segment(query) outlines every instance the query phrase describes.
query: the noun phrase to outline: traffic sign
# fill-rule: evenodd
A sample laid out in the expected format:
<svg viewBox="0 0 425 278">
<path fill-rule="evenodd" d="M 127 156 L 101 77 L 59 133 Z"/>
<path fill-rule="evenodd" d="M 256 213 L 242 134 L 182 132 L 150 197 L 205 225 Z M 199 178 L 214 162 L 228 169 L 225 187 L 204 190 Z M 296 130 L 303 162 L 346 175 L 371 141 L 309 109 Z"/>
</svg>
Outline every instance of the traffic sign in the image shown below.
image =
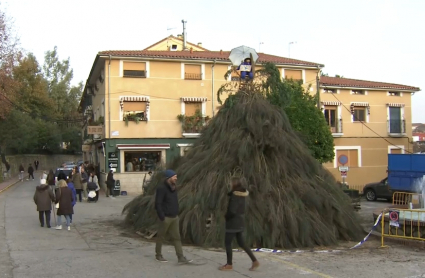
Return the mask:
<svg viewBox="0 0 425 278">
<path fill-rule="evenodd" d="M 349 167 L 347 166 L 339 166 L 339 171 L 342 172 L 348 172 L 349 171 Z"/>
<path fill-rule="evenodd" d="M 348 157 L 345 155 L 340 155 L 338 158 L 338 162 L 343 165 L 347 164 L 348 162 Z"/>
<path fill-rule="evenodd" d="M 346 178 L 347 176 L 347 172 L 345 171 L 341 171 L 341 176 L 342 178 Z"/>
</svg>

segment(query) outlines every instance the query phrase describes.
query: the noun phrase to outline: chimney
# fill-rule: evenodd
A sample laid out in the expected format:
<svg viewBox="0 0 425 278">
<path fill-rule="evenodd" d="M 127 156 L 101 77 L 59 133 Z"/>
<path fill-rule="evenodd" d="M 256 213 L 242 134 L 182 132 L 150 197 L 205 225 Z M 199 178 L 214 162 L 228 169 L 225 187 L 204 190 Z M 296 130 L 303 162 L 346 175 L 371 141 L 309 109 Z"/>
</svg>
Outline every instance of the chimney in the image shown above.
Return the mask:
<svg viewBox="0 0 425 278">
<path fill-rule="evenodd" d="M 223 50 L 220 50 L 220 55 L 224 54 L 223 53 Z"/>
<path fill-rule="evenodd" d="M 190 53 L 193 53 L 193 48 L 191 47 L 190 49 Z"/>
<path fill-rule="evenodd" d="M 186 45 L 187 43 L 186 25 L 187 21 L 182 20 L 183 26 L 183 50 L 188 50 Z"/>
<path fill-rule="evenodd" d="M 202 47 L 202 43 L 200 41 L 197 45 L 200 47 Z"/>
<path fill-rule="evenodd" d="M 183 38 L 182 35 L 182 34 L 178 34 L 177 36 L 180 40 L 181 39 Z"/>
</svg>

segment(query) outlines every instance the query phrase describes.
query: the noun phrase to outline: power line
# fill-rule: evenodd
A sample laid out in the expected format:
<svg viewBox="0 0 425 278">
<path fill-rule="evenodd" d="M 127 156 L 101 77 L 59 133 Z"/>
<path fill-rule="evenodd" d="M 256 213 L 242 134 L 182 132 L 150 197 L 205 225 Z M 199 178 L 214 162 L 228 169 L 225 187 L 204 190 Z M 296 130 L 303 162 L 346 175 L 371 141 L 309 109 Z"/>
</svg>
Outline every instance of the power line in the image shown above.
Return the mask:
<svg viewBox="0 0 425 278">
<path fill-rule="evenodd" d="M 371 131 L 375 134 L 380 138 L 384 140 L 392 146 L 396 147 L 398 149 L 403 150 L 403 149 L 396 145 L 395 145 L 384 137 L 382 136 L 367 125 L 366 124 L 364 121 L 360 120 L 358 120 L 362 125 Z M 352 114 L 351 110 L 344 105 L 335 95 L 335 94 L 332 93 L 332 96 L 348 111 L 352 116 Z M 414 153 L 409 151 L 409 150 L 404 149 L 405 152 L 413 154 L 411 153 Z M 325 89 L 328 89 L 328 87 L 324 86 Z"/>
</svg>

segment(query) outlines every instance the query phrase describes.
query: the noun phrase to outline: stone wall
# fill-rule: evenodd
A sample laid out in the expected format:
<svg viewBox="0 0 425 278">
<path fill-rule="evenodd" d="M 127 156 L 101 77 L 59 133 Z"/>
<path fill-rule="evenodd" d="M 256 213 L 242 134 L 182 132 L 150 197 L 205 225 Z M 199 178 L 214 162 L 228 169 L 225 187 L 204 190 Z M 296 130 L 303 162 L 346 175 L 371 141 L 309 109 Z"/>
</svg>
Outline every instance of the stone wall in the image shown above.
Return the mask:
<svg viewBox="0 0 425 278">
<path fill-rule="evenodd" d="M 27 173 L 27 169 L 30 163 L 31 163 L 35 170 L 34 161 L 37 160 L 39 161 L 39 166 L 38 170 L 44 170 L 48 171 L 51 169 L 55 171 L 56 168 L 60 167 L 63 162 L 68 161 L 74 161 L 75 163 L 79 160 L 82 160 L 82 157 L 78 155 L 39 155 L 36 154 L 32 155 L 6 155 L 6 159 L 11 165 L 10 171 L 12 176 L 14 176 L 18 174 L 20 164 L 22 163 L 25 169 L 25 173 Z M 1 173 L 6 170 L 6 166 L 2 163 L 0 163 Z M 0 178 L 4 178 L 2 174 Z"/>
</svg>

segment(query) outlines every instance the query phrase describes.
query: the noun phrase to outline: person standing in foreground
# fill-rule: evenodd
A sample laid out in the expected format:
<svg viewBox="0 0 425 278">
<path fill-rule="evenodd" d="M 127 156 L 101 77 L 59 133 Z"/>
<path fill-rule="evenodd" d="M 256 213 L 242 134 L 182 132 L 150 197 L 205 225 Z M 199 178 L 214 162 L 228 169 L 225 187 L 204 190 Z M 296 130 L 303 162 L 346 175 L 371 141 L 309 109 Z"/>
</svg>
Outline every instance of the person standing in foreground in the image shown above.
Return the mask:
<svg viewBox="0 0 425 278">
<path fill-rule="evenodd" d="M 173 243 L 178 259 L 178 263 L 182 264 L 191 262 L 192 261 L 185 258 L 183 254 L 182 245 L 180 237 L 179 224 L 179 209 L 178 198 L 176 188 L 177 174 L 172 170 L 165 170 L 165 180 L 163 185 L 159 185 L 156 190 L 155 207 L 160 222 L 157 235 L 156 248 L 156 260 L 160 262 L 168 262 L 162 255 L 162 245 L 166 235 L 169 234 Z"/>
<path fill-rule="evenodd" d="M 226 222 L 225 246 L 226 250 L 227 260 L 227 264 L 219 267 L 219 270 L 233 270 L 232 261 L 232 242 L 235 237 L 239 246 L 248 254 L 252 261 L 252 266 L 249 270 L 253 271 L 259 267 L 259 263 L 253 253 L 246 245 L 243 239 L 243 234 L 245 223 L 244 224 L 245 210 L 245 206 L 246 198 L 249 194 L 248 190 L 246 189 L 244 180 L 236 177 L 232 179 L 232 190 L 228 193 L 229 201 L 227 211 L 225 216 Z"/>
<path fill-rule="evenodd" d="M 56 204 L 59 203 L 59 207 L 57 211 L 57 225 L 56 230 L 61 230 L 62 228 L 61 222 L 62 218 L 61 219 L 62 214 L 65 217 L 68 231 L 70 230 L 70 226 L 71 216 L 73 213 L 73 208 L 72 204 L 74 200 L 73 199 L 73 195 L 71 189 L 69 189 L 65 180 L 61 180 L 57 182 L 59 187 L 60 188 L 56 189 Z"/>
<path fill-rule="evenodd" d="M 54 196 L 52 191 L 48 185 L 47 186 L 46 181 L 45 179 L 41 179 L 40 184 L 42 185 L 37 186 L 35 191 L 34 198 L 33 196 L 34 201 L 37 206 L 37 210 L 39 213 L 39 218 L 41 227 L 44 227 L 44 224 L 46 224 L 47 228 L 51 228 L 50 221 L 51 211 L 52 207 L 51 203 L 55 201 Z M 44 220 L 44 216 L 46 220 L 45 222 Z"/>
</svg>

